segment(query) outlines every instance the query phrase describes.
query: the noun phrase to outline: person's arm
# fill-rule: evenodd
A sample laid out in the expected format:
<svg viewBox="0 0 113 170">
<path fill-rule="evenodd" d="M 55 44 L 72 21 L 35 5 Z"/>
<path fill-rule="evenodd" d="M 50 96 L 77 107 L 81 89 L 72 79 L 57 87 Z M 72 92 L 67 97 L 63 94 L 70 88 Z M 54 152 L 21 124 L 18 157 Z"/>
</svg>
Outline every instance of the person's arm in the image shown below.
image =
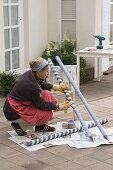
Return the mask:
<svg viewBox="0 0 113 170">
<path fill-rule="evenodd" d="M 54 91 L 58 91 L 64 93 L 64 91 L 68 89 L 66 85 L 64 83 L 60 83 L 60 85 L 53 84 L 53 85 L 49 83 L 47 83 L 44 81 L 43 80 L 40 84 L 42 89 L 45 90 L 49 90 L 50 92 L 53 88 Z"/>
<path fill-rule="evenodd" d="M 48 102 L 44 101 L 42 97 L 40 95 L 40 90 L 34 90 L 32 94 L 32 100 L 36 107 L 42 110 L 48 111 L 53 110 L 57 110 L 58 108 L 57 104 L 53 104 L 52 102 Z"/>
<path fill-rule="evenodd" d="M 37 79 L 38 84 L 41 86 L 42 90 L 47 90 L 51 91 L 53 87 L 53 85 L 49 83 L 47 83 L 47 82 L 43 80 Z"/>
<path fill-rule="evenodd" d="M 41 86 L 41 87 L 43 90 L 47 90 L 51 91 L 53 87 L 53 85 L 49 83 L 43 82 Z"/>
<path fill-rule="evenodd" d="M 63 93 L 65 92 L 63 91 L 68 89 L 66 85 L 64 84 L 66 83 L 60 83 L 60 85 L 53 84 L 53 85 L 49 83 L 46 82 L 46 81 L 39 79 L 37 79 L 38 84 L 41 86 L 42 90 L 47 90 L 51 91 L 53 89 L 55 91 L 59 91 Z"/>
<path fill-rule="evenodd" d="M 51 102 L 48 102 L 44 101 L 42 97 L 40 97 L 40 90 L 38 93 L 37 90 L 34 90 L 33 94 L 32 92 L 33 96 L 33 102 L 37 108 L 41 108 L 39 109 L 47 111 L 56 110 L 67 110 L 71 105 L 72 104 L 68 101 L 62 102 L 64 103 L 59 103 L 55 104 Z"/>
</svg>

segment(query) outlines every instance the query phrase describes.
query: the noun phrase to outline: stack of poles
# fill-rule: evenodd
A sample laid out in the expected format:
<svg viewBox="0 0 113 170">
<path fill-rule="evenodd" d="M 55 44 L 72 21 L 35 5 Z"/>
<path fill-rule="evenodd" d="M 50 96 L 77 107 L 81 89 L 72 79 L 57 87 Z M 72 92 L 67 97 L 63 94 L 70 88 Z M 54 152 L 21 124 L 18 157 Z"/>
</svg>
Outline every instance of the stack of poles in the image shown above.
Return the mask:
<svg viewBox="0 0 113 170">
<path fill-rule="evenodd" d="M 75 102 L 73 101 L 71 96 L 70 95 L 69 91 L 68 90 L 64 90 L 64 95 L 65 93 L 66 98 L 71 104 L 71 106 L 76 115 L 77 115 L 78 119 L 80 122 L 83 128 L 86 133 L 86 136 L 89 137 L 90 140 L 93 141 L 93 139 L 92 135 L 89 130 L 87 125 L 83 119 L 79 111 L 80 110 L 77 110 Z M 49 57 L 48 61 L 52 71 L 54 74 L 59 84 L 63 82 L 63 81 L 58 72 L 57 72 L 55 67 L 50 58 Z"/>
<path fill-rule="evenodd" d="M 58 63 L 60 67 L 63 71 L 73 87 L 75 91 L 78 95 L 80 99 L 84 105 L 88 112 L 91 117 L 97 126 L 104 138 L 108 140 L 108 137 L 104 130 L 104 129 L 97 118 L 95 114 L 89 105 L 79 89 L 76 84 L 73 80 L 73 79 L 63 63 L 62 62 L 60 58 L 58 57 L 60 56 L 56 56 L 55 58 Z M 84 123 L 85 122 L 81 121 L 81 119 L 79 119 L 81 124 L 83 125 L 85 131 L 87 132 L 87 128 Z M 79 111 L 75 110 L 75 105 L 73 106 L 74 103 L 72 101 L 72 105 L 71 105 L 72 107 L 75 111 L 78 117 L 79 114 L 77 112 Z M 55 72 L 54 66 L 51 65 L 51 68 L 55 75 Z M 58 80 L 61 78 L 57 76 L 58 74 L 56 73 L 55 77 L 56 75 L 56 77 L 59 82 L 60 83 L 62 82 Z M 92 137 L 88 131 L 88 133 L 89 137 L 93 138 Z M 66 97 L 68 100 L 69 95 L 67 95 Z M 81 118 L 81 116 L 79 117 Z"/>
<path fill-rule="evenodd" d="M 80 127 L 77 127 L 73 129 L 67 129 L 60 132 L 56 132 L 55 134 L 55 132 L 50 134 L 36 139 L 36 138 L 22 143 L 24 144 L 24 145 L 28 147 L 39 144 L 45 142 L 58 138 L 68 136 L 66 135 L 70 135 L 74 133 L 83 131 L 84 130 L 82 126 L 78 126 Z M 96 126 L 95 122 L 92 122 L 87 125 L 89 127 L 87 128 L 92 128 Z M 103 124 L 107 123 L 109 121 L 106 119 L 102 120 L 100 120 L 100 123 Z"/>
</svg>

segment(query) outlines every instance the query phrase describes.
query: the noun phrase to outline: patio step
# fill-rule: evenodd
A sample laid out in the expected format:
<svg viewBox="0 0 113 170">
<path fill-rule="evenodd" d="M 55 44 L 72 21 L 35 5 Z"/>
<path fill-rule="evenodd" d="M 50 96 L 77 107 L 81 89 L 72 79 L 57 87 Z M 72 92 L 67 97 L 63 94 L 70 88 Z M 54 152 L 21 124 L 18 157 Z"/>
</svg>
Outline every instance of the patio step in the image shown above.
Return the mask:
<svg viewBox="0 0 113 170">
<path fill-rule="evenodd" d="M 113 73 L 113 66 L 109 67 L 109 69 L 107 71 L 103 72 L 103 75 L 108 75 L 112 73 Z"/>
</svg>

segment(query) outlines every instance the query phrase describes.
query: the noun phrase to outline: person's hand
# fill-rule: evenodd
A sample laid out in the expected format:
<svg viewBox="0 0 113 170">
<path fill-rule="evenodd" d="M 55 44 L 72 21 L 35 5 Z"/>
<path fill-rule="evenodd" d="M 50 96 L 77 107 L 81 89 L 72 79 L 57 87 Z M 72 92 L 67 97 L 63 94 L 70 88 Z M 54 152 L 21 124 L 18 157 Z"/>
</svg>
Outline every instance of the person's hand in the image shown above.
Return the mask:
<svg viewBox="0 0 113 170">
<path fill-rule="evenodd" d="M 58 105 L 58 110 L 67 110 L 71 105 L 72 104 L 68 101 L 64 101 L 66 102 L 60 103 Z"/>
<path fill-rule="evenodd" d="M 63 93 L 64 93 L 64 91 L 68 89 L 66 85 L 64 84 L 66 83 L 60 83 L 60 85 L 58 85 L 54 84 L 53 87 L 54 92 L 55 91 L 59 91 Z"/>
</svg>

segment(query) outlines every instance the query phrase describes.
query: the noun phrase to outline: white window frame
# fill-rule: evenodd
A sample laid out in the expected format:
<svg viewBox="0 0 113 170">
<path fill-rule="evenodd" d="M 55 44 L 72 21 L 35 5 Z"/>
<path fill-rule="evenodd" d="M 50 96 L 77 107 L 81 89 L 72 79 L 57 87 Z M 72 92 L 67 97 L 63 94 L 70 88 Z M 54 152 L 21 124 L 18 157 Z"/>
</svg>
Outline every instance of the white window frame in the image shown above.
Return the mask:
<svg viewBox="0 0 113 170">
<path fill-rule="evenodd" d="M 4 55 L 6 51 L 7 52 L 10 52 L 11 56 L 10 57 L 10 70 L 8 71 L 14 71 L 19 73 L 23 72 L 24 68 L 24 59 L 23 55 L 24 53 L 23 48 L 24 50 L 23 35 L 23 9 L 22 11 L 23 7 L 23 2 L 22 0 L 18 0 L 18 3 L 3 3 L 3 7 L 6 6 L 10 6 L 12 5 L 17 6 L 18 4 L 18 9 L 19 21 L 18 25 L 12 26 L 11 25 L 11 11 L 9 7 L 9 26 L 4 26 L 4 30 L 7 29 L 9 29 L 10 33 L 10 35 L 11 35 L 11 28 L 19 28 L 19 45 L 20 46 L 11 48 L 5 49 L 4 50 Z M 18 49 L 19 51 L 19 68 L 15 69 L 12 68 L 12 52 L 13 50 L 17 50 Z M 10 36 L 10 40 L 9 38 L 10 44 L 12 44 L 12 39 L 11 39 L 12 37 Z"/>
</svg>

